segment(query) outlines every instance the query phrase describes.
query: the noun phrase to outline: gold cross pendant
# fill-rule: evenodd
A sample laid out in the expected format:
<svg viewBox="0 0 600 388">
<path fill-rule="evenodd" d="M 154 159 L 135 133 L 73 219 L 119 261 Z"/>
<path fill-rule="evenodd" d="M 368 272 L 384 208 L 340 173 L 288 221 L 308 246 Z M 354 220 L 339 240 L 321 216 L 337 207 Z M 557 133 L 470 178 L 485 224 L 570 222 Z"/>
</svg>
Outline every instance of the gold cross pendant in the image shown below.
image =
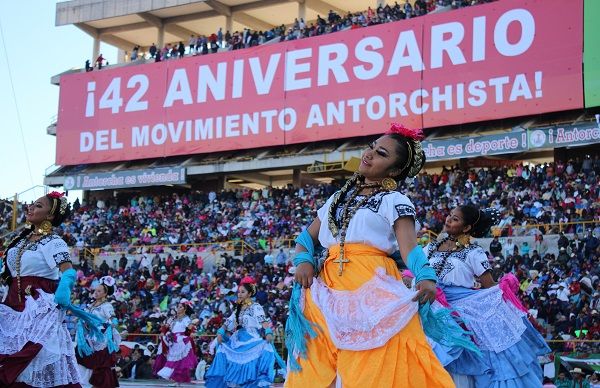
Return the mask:
<svg viewBox="0 0 600 388">
<path fill-rule="evenodd" d="M 350 262 L 349 260 L 344 258 L 343 250 L 342 252 L 341 250 L 339 258 L 333 261 L 335 263 L 339 264 L 338 275 L 341 276 L 342 276 L 343 270 L 343 265 Z"/>
</svg>

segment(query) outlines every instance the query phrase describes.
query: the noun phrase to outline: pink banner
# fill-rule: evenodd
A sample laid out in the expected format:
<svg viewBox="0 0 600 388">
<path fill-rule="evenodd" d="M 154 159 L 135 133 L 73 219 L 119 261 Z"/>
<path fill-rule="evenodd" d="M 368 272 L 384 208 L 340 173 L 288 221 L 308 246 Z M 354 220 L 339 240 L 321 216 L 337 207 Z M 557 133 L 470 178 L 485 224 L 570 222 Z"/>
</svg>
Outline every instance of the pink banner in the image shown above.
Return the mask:
<svg viewBox="0 0 600 388">
<path fill-rule="evenodd" d="M 401 122 L 408 126 L 427 128 L 579 108 L 583 107 L 582 72 L 582 1 L 542 0 L 504 0 L 484 5 L 312 38 L 224 53 L 129 67 L 63 76 L 61 81 L 57 137 L 57 164 L 67 165 L 171 156 L 281 145 L 376 134 L 384 131 L 390 122 Z"/>
</svg>

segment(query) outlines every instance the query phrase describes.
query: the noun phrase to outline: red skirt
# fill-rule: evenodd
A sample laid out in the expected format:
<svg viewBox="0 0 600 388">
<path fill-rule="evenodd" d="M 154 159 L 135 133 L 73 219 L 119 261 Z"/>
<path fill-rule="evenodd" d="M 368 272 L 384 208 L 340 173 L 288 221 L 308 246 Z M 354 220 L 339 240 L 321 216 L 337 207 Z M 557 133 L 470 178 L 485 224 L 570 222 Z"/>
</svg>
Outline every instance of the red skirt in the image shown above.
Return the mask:
<svg viewBox="0 0 600 388">
<path fill-rule="evenodd" d="M 100 351 L 94 351 L 91 355 L 82 357 L 76 352 L 76 356 L 78 363 L 88 369 L 92 370 L 92 374 L 90 378 L 89 383 L 95 387 L 104 388 L 110 388 L 119 387 L 118 378 L 115 368 L 117 361 L 117 357 L 116 353 L 109 353 L 107 348 Z"/>
</svg>

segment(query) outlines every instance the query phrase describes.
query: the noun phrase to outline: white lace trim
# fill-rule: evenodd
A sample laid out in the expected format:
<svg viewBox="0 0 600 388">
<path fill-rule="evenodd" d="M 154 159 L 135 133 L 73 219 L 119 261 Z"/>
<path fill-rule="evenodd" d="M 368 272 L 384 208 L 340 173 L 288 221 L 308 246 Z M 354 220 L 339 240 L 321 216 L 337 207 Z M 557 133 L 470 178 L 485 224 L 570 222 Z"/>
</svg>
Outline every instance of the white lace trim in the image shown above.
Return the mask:
<svg viewBox="0 0 600 388">
<path fill-rule="evenodd" d="M 107 347 L 107 343 L 106 339 L 102 339 L 99 341 L 95 338 L 90 336 L 90 334 L 86 331 L 85 338 L 89 346 L 95 351 L 99 351 L 103 350 Z M 120 335 L 116 329 L 114 327 L 106 330 L 112 330 L 112 335 L 113 341 L 117 347 L 121 344 L 121 339 Z"/>
<path fill-rule="evenodd" d="M 239 341 L 237 338 L 237 332 L 232 335 L 229 342 L 217 346 L 217 353 L 223 353 L 229 362 L 233 362 L 239 364 L 245 364 L 253 361 L 259 358 L 263 352 L 273 352 L 272 348 L 269 343 L 260 338 L 253 338 L 247 341 Z M 242 346 L 246 346 L 255 342 L 255 345 L 249 349 L 242 351 L 236 350 Z"/>
<path fill-rule="evenodd" d="M 382 346 L 392 337 L 405 327 L 418 310 L 418 303 L 410 300 L 415 296 L 415 292 L 411 291 L 401 282 L 386 274 L 385 269 L 380 267 L 375 270 L 373 278 L 354 291 L 333 290 L 327 287 L 320 278 L 315 281 L 311 287 L 311 292 L 314 303 L 318 306 L 325 318 L 333 342 L 337 348 L 356 351 L 372 349 Z"/>
<path fill-rule="evenodd" d="M 54 348 L 55 353 L 59 353 L 56 347 L 56 333 L 62 328 L 66 331 L 62 323 L 65 315 L 64 310 L 58 309 L 54 301 L 54 294 L 49 294 L 38 288 L 39 296 L 36 300 L 31 296 L 26 296 L 25 307 L 21 313 L 5 305 L 0 305 L 0 344 L 0 354 L 12 354 L 20 351 L 28 341 L 41 344 L 45 347 Z"/>
<path fill-rule="evenodd" d="M 510 303 L 506 303 L 503 299 L 502 292 L 497 285 L 488 289 L 478 291 L 472 295 L 453 302 L 452 307 L 456 309 L 466 321 L 470 329 L 475 335 L 478 345 L 481 349 L 499 352 L 505 350 L 519 341 L 526 328 L 522 318 L 525 315 Z"/>
<path fill-rule="evenodd" d="M 80 381 L 80 378 L 76 359 L 74 355 L 63 355 L 54 362 L 48 364 L 47 360 L 54 358 L 48 351 L 43 348 L 16 380 L 18 382 L 22 382 L 35 387 L 51 387 L 76 383 Z"/>
<path fill-rule="evenodd" d="M 169 349 L 167 355 L 167 361 L 175 362 L 184 359 L 192 350 L 191 341 L 184 342 L 184 338 L 188 338 L 189 337 L 175 333 L 177 339 L 173 343 L 169 344 Z"/>
<path fill-rule="evenodd" d="M 20 312 L 16 311 L 5 305 L 0 305 L 0 354 L 12 354 L 21 350 L 28 341 L 42 345 L 42 349 L 18 377 L 16 381 L 39 387 L 50 387 L 75 383 L 79 381 L 79 375 L 72 341 L 67 329 L 63 322 L 65 314 L 64 310 L 58 309 L 53 300 L 55 295 L 38 290 L 40 296 L 36 299 L 26 295 L 24 311 Z"/>
</svg>

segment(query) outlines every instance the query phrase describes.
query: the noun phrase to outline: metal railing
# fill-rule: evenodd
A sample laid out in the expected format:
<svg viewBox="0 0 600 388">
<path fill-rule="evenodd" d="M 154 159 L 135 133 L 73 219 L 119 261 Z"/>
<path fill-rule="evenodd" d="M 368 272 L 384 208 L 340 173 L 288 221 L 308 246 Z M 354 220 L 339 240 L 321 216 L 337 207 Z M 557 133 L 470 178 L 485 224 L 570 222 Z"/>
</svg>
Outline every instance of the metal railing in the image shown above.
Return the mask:
<svg viewBox="0 0 600 388">
<path fill-rule="evenodd" d="M 150 253 L 161 250 L 168 249 L 177 251 L 178 250 L 188 252 L 190 248 L 194 247 L 196 248 L 203 247 L 208 249 L 217 248 L 223 250 L 239 252 L 239 255 L 243 257 L 247 253 L 253 253 L 257 249 L 243 240 L 230 240 L 222 242 L 199 243 L 181 244 L 159 244 L 137 245 L 130 245 L 125 248 L 120 246 L 107 248 L 106 247 L 100 248 L 85 246 L 79 249 L 84 250 L 84 254 L 91 256 L 95 259 L 98 256 L 112 254 L 129 254 L 133 250 L 142 252 L 139 253 Z"/>
</svg>

